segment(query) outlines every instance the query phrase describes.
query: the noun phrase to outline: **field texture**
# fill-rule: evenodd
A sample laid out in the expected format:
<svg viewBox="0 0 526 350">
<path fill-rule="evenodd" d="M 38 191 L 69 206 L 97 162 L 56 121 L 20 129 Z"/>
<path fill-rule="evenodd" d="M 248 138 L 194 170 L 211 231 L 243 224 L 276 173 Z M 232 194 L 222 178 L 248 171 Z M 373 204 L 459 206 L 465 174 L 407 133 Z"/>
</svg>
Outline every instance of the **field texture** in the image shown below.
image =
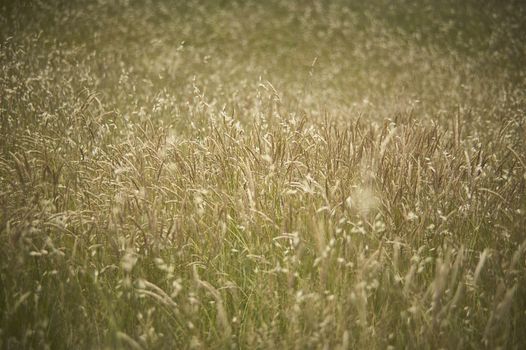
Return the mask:
<svg viewBox="0 0 526 350">
<path fill-rule="evenodd" d="M 0 348 L 5 349 L 400 349 L 526 348 L 526 6 L 522 1 L 284 1 L 5 1 L 0 1 Z"/>
</svg>

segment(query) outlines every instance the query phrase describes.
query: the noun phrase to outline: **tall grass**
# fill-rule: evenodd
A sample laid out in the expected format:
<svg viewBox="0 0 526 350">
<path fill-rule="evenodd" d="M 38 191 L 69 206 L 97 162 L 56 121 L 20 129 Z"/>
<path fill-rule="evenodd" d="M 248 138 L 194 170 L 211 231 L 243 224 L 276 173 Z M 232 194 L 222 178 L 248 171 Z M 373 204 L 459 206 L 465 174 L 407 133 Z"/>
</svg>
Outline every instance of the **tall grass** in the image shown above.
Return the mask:
<svg viewBox="0 0 526 350">
<path fill-rule="evenodd" d="M 407 3 L 399 9 L 379 0 L 370 4 L 274 3 L 174 4 L 167 2 L 55 2 L 2 3 L 0 62 L 0 343 L 3 348 L 328 348 L 522 348 L 526 342 L 526 142 L 524 47 L 523 7 L 519 4 L 451 4 L 447 9 L 430 3 Z"/>
</svg>

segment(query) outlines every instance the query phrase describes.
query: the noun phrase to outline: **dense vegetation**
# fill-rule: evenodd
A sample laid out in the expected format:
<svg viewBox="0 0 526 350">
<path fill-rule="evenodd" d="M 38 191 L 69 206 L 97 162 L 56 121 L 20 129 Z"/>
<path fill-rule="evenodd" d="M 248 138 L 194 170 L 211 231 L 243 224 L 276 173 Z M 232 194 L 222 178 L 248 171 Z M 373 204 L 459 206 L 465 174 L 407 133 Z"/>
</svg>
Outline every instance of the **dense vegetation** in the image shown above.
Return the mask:
<svg viewBox="0 0 526 350">
<path fill-rule="evenodd" d="M 0 2 L 0 344 L 3 349 L 36 348 L 293 348 L 356 349 L 379 348 L 524 348 L 526 341 L 526 7 L 519 2 L 374 0 L 351 3 L 314 1 L 195 1 L 53 1 Z"/>
</svg>

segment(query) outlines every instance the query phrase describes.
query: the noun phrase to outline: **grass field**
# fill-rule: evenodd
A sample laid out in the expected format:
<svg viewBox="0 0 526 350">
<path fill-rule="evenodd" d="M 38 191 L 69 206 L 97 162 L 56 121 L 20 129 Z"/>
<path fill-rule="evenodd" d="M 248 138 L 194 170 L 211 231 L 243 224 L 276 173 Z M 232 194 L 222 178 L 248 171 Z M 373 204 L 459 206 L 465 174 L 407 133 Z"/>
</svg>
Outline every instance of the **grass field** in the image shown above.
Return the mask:
<svg viewBox="0 0 526 350">
<path fill-rule="evenodd" d="M 526 348 L 526 6 L 519 1 L 355 1 L 351 2 L 293 1 L 5 1 L 0 2 L 0 345 L 1 349 L 201 349 L 466 349 Z"/>
</svg>

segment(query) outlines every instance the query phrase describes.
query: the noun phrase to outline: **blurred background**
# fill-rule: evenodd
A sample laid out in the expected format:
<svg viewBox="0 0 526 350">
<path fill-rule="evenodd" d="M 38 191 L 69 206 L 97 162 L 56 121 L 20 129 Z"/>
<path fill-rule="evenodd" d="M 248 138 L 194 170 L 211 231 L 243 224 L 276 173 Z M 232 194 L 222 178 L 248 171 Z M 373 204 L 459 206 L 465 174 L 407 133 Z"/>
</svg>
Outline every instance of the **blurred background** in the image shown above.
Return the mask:
<svg viewBox="0 0 526 350">
<path fill-rule="evenodd" d="M 87 89 L 98 92 L 100 101 L 106 106 L 128 114 L 144 109 L 150 114 L 156 105 L 163 104 L 162 118 L 182 118 L 188 102 L 200 95 L 206 97 L 207 104 L 219 110 L 225 108 L 242 120 L 250 120 L 258 94 L 271 94 L 276 103 L 288 112 L 347 117 L 365 113 L 370 118 L 385 118 L 409 110 L 423 117 L 438 118 L 469 105 L 472 110 L 467 118 L 476 118 L 477 113 L 489 118 L 499 111 L 487 112 L 503 98 L 521 98 L 525 82 L 526 44 L 526 7 L 521 1 L 389 1 L 383 0 L 359 1 L 100 1 L 4 1 L 1 6 L 0 37 L 4 47 L 20 45 L 20 41 L 32 41 L 31 45 L 24 44 L 24 51 L 2 60 L 39 60 L 39 67 L 60 79 L 71 79 L 74 89 Z"/>
</svg>

